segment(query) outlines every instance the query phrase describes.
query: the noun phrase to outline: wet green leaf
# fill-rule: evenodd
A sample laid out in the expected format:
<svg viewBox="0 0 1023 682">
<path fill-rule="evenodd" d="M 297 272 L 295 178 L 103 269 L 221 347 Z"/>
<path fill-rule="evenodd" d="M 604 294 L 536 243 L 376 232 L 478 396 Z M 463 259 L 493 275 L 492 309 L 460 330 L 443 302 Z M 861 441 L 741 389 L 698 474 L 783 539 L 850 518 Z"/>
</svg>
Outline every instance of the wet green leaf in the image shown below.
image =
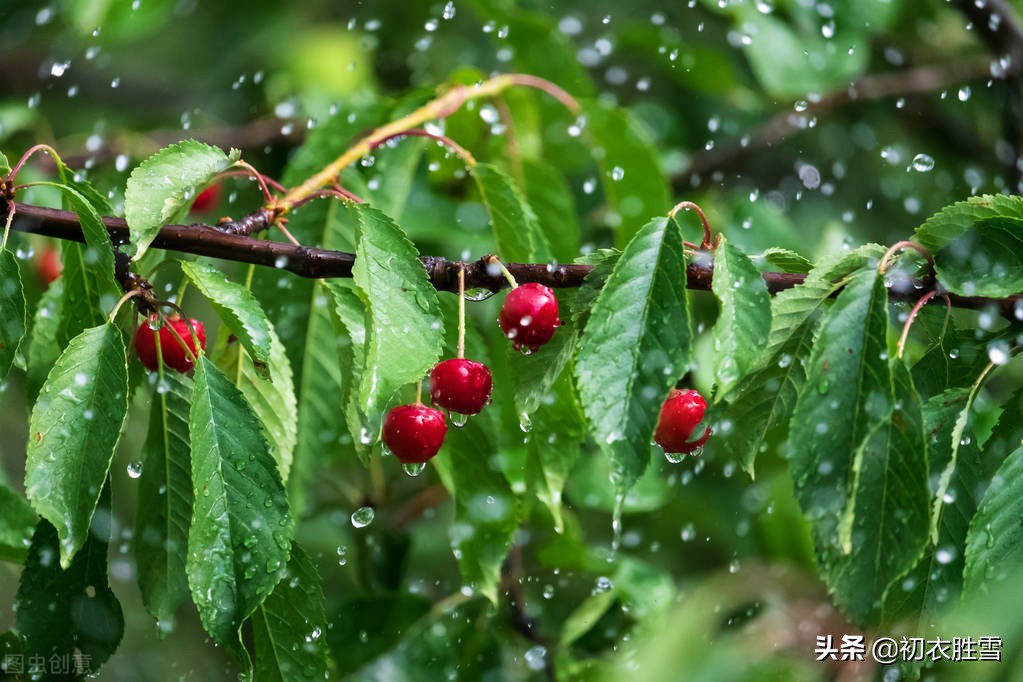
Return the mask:
<svg viewBox="0 0 1023 682">
<path fill-rule="evenodd" d="M 415 247 L 389 217 L 372 207 L 360 204 L 355 209 L 360 227 L 353 277 L 368 312 L 365 369 L 361 378 L 358 395 L 360 408 L 370 421 L 372 441 L 378 438 L 383 411 L 397 390 L 409 383 L 421 380 L 439 358 L 443 342 L 443 331 L 436 291 L 430 283 Z"/>
<path fill-rule="evenodd" d="M 1006 580 L 1023 559 L 1023 506 L 1023 446 L 1008 455 L 992 479 L 969 526 L 966 542 L 966 556 L 964 578 L 964 596 L 970 598 L 996 588 L 996 583 Z"/>
<path fill-rule="evenodd" d="M 204 626 L 217 643 L 239 651 L 239 628 L 275 587 L 287 563 L 292 534 L 292 521 L 283 484 L 258 418 L 241 393 L 204 355 L 196 365 L 189 420 L 194 504 L 186 567 L 190 589 Z"/>
<path fill-rule="evenodd" d="M 149 157 L 133 170 L 127 182 L 125 193 L 125 215 L 129 228 L 131 242 L 135 248 L 133 260 L 140 259 L 163 226 L 183 219 L 199 191 L 219 174 L 227 169 L 241 157 L 238 149 L 226 154 L 220 149 L 194 140 L 186 140 L 166 147 Z"/>
<path fill-rule="evenodd" d="M 767 341 L 771 327 L 771 304 L 765 281 L 750 259 L 724 239 L 718 246 L 714 255 L 712 290 L 719 303 L 719 314 L 713 330 L 714 348 L 716 360 L 715 375 L 719 394 L 724 394 L 738 383 L 755 363 Z"/>
<path fill-rule="evenodd" d="M 186 375 L 167 370 L 159 380 L 150 411 L 149 431 L 142 452 L 143 467 L 139 485 L 134 545 L 139 585 L 144 605 L 157 622 L 158 634 L 165 635 L 174 629 L 175 611 L 188 598 L 189 592 L 186 570 L 188 531 L 191 521 L 193 497 L 191 474 L 188 424 L 192 382 Z"/>
<path fill-rule="evenodd" d="M 753 477 L 755 459 L 767 446 L 783 440 L 796 399 L 805 379 L 805 360 L 809 355 L 821 310 L 834 292 L 838 290 L 852 273 L 881 257 L 884 250 L 876 246 L 866 246 L 849 253 L 823 259 L 801 285 L 779 293 L 772 301 L 772 330 L 767 344 L 754 368 L 726 399 L 729 405 L 720 421 L 716 434 L 731 452 L 736 452 L 744 469 Z"/>
<path fill-rule="evenodd" d="M 58 660 L 78 661 L 80 672 L 95 674 L 117 648 L 124 631 L 124 620 L 120 604 L 108 584 L 107 558 L 111 519 L 109 487 L 106 487 L 84 544 L 67 568 L 63 569 L 57 560 L 60 549 L 56 529 L 44 519 L 37 525 L 18 588 L 16 632 L 22 636 L 25 646 L 27 670 L 35 656 L 38 673 L 46 670 L 55 655 Z"/>
<path fill-rule="evenodd" d="M 267 365 L 271 362 L 272 325 L 257 300 L 247 288 L 229 279 L 223 272 L 209 264 L 200 261 L 182 262 L 181 267 L 185 274 L 208 300 L 220 317 L 241 342 L 252 359 L 257 370 L 264 375 L 268 375 Z"/>
<path fill-rule="evenodd" d="M 301 548 L 293 543 L 287 568 L 278 585 L 252 616 L 254 648 L 254 681 L 289 682 L 293 680 L 324 680 L 328 673 L 326 636 L 327 622 L 323 607 L 324 598 L 319 575 L 314 564 Z"/>
<path fill-rule="evenodd" d="M 31 413 L 26 464 L 25 485 L 28 498 L 36 510 L 56 527 L 60 540 L 60 565 L 66 568 L 87 539 L 90 523 L 111 463 L 128 407 L 126 354 L 120 332 L 116 326 L 108 323 L 85 331 L 71 341 L 48 375 Z"/>
<path fill-rule="evenodd" d="M 11 367 L 26 332 L 27 310 L 18 260 L 12 252 L 5 249 L 0 251 L 0 381 L 5 378 Z"/>
<path fill-rule="evenodd" d="M 926 450 L 919 399 L 902 362 L 890 363 L 887 357 L 887 292 L 881 275 L 871 266 L 853 276 L 824 315 L 807 364 L 806 381 L 800 389 L 791 421 L 788 445 L 797 499 L 811 525 L 820 571 L 839 605 L 855 622 L 864 623 L 875 618 L 876 607 L 889 585 L 917 562 L 931 532 Z"/>
<path fill-rule="evenodd" d="M 1001 297 L 1016 293 L 1023 289 L 1023 241 L 1019 236 L 1023 223 L 1023 198 L 1017 196 L 983 195 L 950 205 L 931 217 L 916 229 L 914 238 L 931 252 L 935 262 L 935 271 L 940 282 L 953 293 L 968 296 L 986 296 Z"/>
<path fill-rule="evenodd" d="M 642 229 L 625 249 L 594 304 L 579 342 L 575 368 L 580 401 L 591 426 L 593 437 L 611 459 L 615 485 L 622 494 L 643 474 L 649 460 L 650 443 L 661 404 L 674 382 L 688 371 L 692 342 L 681 236 L 675 222 L 659 217 Z"/>
<path fill-rule="evenodd" d="M 5 485 L 0 485 L 0 560 L 22 562 L 25 558 L 34 528 L 38 520 L 38 516 L 26 500 Z"/>
</svg>

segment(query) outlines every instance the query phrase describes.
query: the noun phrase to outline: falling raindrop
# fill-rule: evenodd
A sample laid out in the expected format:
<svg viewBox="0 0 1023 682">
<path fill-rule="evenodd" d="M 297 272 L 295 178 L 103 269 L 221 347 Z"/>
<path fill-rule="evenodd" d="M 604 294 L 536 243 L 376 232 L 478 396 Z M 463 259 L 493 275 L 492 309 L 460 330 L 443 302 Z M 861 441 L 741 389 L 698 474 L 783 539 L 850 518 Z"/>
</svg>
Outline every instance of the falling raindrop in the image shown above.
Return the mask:
<svg viewBox="0 0 1023 682">
<path fill-rule="evenodd" d="M 935 160 L 929 155 L 922 153 L 917 153 L 912 160 L 911 165 L 912 170 L 919 172 L 928 172 L 934 169 L 935 164 Z"/>
<path fill-rule="evenodd" d="M 368 506 L 363 506 L 352 513 L 350 518 L 352 526 L 356 528 L 362 528 L 371 524 L 375 517 L 375 512 L 373 508 Z"/>
</svg>

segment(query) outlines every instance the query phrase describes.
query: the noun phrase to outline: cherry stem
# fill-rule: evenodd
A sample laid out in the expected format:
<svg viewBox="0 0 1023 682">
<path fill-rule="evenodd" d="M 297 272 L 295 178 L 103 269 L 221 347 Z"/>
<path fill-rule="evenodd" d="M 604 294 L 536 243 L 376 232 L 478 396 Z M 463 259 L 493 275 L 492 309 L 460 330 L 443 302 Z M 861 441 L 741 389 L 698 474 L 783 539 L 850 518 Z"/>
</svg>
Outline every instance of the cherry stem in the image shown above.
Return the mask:
<svg viewBox="0 0 1023 682">
<path fill-rule="evenodd" d="M 195 348 L 201 352 L 201 346 L 198 339 L 197 333 L 191 321 L 179 306 L 169 301 L 156 301 L 157 305 L 169 307 L 178 313 L 179 317 L 184 320 L 189 329 Z M 171 334 L 186 352 L 194 364 L 199 360 L 196 354 L 187 344 L 183 338 L 171 324 L 169 330 Z M 166 322 L 166 317 L 161 314 L 161 316 Z"/>
<path fill-rule="evenodd" d="M 704 232 L 703 240 L 699 248 L 705 250 L 712 248 L 713 244 L 713 238 L 709 222 L 704 212 L 700 206 L 691 201 L 681 201 L 672 208 L 667 214 L 669 218 L 674 218 L 677 212 L 682 209 L 692 210 L 696 212 L 701 220 Z M 691 246 L 687 241 L 686 246 Z M 696 248 L 694 244 L 690 248 Z"/>
<path fill-rule="evenodd" d="M 896 253 L 905 249 L 910 248 L 918 252 L 927 262 L 933 274 L 934 264 L 933 258 L 927 249 L 913 241 L 903 240 L 892 245 L 885 253 L 878 265 L 878 271 L 882 274 L 887 272 Z"/>
<path fill-rule="evenodd" d="M 422 405 L 422 381 L 417 382 L 417 383 L 417 389 L 415 403 L 417 405 Z"/>
<path fill-rule="evenodd" d="M 916 303 L 912 309 L 904 325 L 897 347 L 897 358 L 902 358 L 910 329 L 918 313 L 929 300 L 940 293 L 936 290 L 931 290 L 922 296 Z M 947 294 L 943 294 L 948 308 L 948 312 L 951 313 L 951 302 Z"/>
<path fill-rule="evenodd" d="M 281 193 L 286 192 L 286 188 L 276 180 L 265 174 L 256 172 L 252 166 L 244 162 L 240 161 L 235 164 L 242 167 L 243 163 L 245 167 L 235 170 L 228 170 L 218 174 L 217 178 L 234 177 L 244 177 L 252 179 L 260 180 L 269 187 Z"/>
<path fill-rule="evenodd" d="M 458 281 L 458 335 L 457 358 L 461 359 L 464 358 L 465 344 L 465 299 L 464 295 L 465 291 L 465 276 L 464 267 L 459 266 L 457 275 Z"/>
<path fill-rule="evenodd" d="M 296 202 L 292 207 L 293 210 L 316 199 L 325 198 L 335 198 L 344 201 L 359 204 L 365 203 L 364 200 L 353 193 L 345 189 L 335 182 L 332 187 L 318 190 L 306 197 Z"/>
<path fill-rule="evenodd" d="M 502 274 L 513 289 L 519 286 L 515 278 L 512 274 L 496 255 L 492 255 L 486 260 L 490 264 L 498 264 Z"/>
<path fill-rule="evenodd" d="M 471 168 L 477 164 L 475 157 L 466 149 L 450 138 L 444 135 L 428 131 L 424 129 L 416 128 L 394 134 L 386 138 L 374 142 L 371 146 L 371 150 L 375 150 L 389 141 L 402 139 L 406 137 L 424 137 L 435 141 L 448 148 L 463 160 L 466 166 Z"/>
<path fill-rule="evenodd" d="M 300 243 L 290 232 L 286 227 L 286 220 L 282 219 L 278 219 L 275 224 L 276 226 L 285 236 L 293 245 L 301 247 Z"/>
<path fill-rule="evenodd" d="M 238 160 L 234 165 L 246 170 L 255 178 L 259 185 L 265 199 L 268 204 L 272 204 L 275 200 L 268 187 L 263 174 L 258 171 L 250 164 L 243 160 Z"/>
<path fill-rule="evenodd" d="M 122 305 L 133 297 L 141 295 L 143 293 L 141 289 L 133 289 L 122 296 L 116 303 L 108 317 L 109 322 L 113 323 Z"/>
<path fill-rule="evenodd" d="M 526 74 L 512 74 L 507 76 L 509 82 L 518 85 L 522 85 L 540 90 L 550 95 L 560 102 L 567 109 L 572 113 L 577 115 L 581 113 L 582 109 L 578 101 L 563 89 L 551 82 L 539 77 Z"/>
<path fill-rule="evenodd" d="M 28 149 L 21 157 L 8 176 L 9 183 L 13 185 L 16 177 L 24 165 L 33 154 L 40 151 L 45 151 L 51 155 L 59 163 L 61 163 L 61 159 L 55 150 L 50 146 L 46 144 L 37 144 Z"/>
<path fill-rule="evenodd" d="M 8 204 L 9 208 L 7 217 L 5 223 L 3 234 L 0 240 L 0 251 L 5 249 L 11 229 L 16 210 L 16 206 L 15 202 L 11 201 Z"/>
</svg>

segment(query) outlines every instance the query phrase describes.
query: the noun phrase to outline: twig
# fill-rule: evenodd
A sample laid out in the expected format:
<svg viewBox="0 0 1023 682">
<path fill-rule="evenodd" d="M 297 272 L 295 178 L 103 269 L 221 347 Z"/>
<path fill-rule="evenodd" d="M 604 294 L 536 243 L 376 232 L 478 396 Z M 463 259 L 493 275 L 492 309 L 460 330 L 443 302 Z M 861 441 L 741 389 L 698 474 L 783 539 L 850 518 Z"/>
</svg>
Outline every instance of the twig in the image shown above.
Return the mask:
<svg viewBox="0 0 1023 682">
<path fill-rule="evenodd" d="M 241 235 L 227 234 L 207 225 L 165 225 L 151 244 L 157 248 L 286 270 L 305 278 L 351 277 L 356 255 L 344 252 L 268 241 Z M 431 256 L 422 256 L 421 261 L 433 286 L 439 291 L 458 292 L 458 270 L 464 268 L 466 288 L 483 288 L 495 292 L 510 286 L 503 274 L 491 267 L 489 255 L 469 263 Z M 73 241 L 85 242 L 76 213 L 18 203 L 12 228 L 18 231 Z M 507 269 L 518 282 L 537 282 L 553 288 L 580 287 L 593 266 L 572 264 L 552 267 L 546 263 L 505 263 Z M 1016 320 L 1017 306 L 1023 306 L 1023 293 L 1001 298 L 959 296 L 949 294 L 952 307 L 977 310 L 995 308 L 1008 320 Z M 712 266 L 689 262 L 687 266 L 687 288 L 694 290 L 710 291 L 713 274 Z M 796 273 L 764 272 L 763 277 L 770 293 L 774 294 L 801 284 L 806 276 Z M 130 240 L 126 222 L 121 218 L 104 217 L 103 222 L 114 245 L 124 245 Z M 902 302 L 914 301 L 929 289 L 912 287 L 905 291 L 889 290 L 889 300 Z M 0 216 L 6 219 L 8 204 L 0 199 Z"/>
</svg>

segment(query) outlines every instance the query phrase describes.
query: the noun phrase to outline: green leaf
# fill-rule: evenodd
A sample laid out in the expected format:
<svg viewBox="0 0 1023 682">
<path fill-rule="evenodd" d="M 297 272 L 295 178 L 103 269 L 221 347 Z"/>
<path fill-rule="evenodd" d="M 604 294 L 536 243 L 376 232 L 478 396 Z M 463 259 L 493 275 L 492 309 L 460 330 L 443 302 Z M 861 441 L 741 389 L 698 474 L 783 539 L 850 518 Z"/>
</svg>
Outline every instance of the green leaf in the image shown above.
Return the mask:
<svg viewBox="0 0 1023 682">
<path fill-rule="evenodd" d="M 766 249 L 759 257 L 753 257 L 753 261 L 762 260 L 770 267 L 783 272 L 804 274 L 810 272 L 814 267 L 812 262 L 803 256 L 796 252 L 788 249 L 774 247 Z"/>
<path fill-rule="evenodd" d="M 506 262 L 548 262 L 551 258 L 551 250 L 546 237 L 540 227 L 536 215 L 510 177 L 495 166 L 482 163 L 473 167 L 472 171 L 483 202 L 488 211 L 499 255 Z"/>
<path fill-rule="evenodd" d="M 187 576 L 192 595 L 205 628 L 219 644 L 238 650 L 240 643 L 238 631 L 243 621 L 252 614 L 276 585 L 288 560 L 292 531 L 292 521 L 283 484 L 258 418 L 241 393 L 204 355 L 196 364 L 189 420 L 194 506 L 188 541 Z"/>
<path fill-rule="evenodd" d="M 772 301 L 772 328 L 769 340 L 753 372 L 746 377 L 727 398 L 729 405 L 716 430 L 724 448 L 737 454 L 744 469 L 753 477 L 755 458 L 770 444 L 779 443 L 784 437 L 797 395 L 803 384 L 806 372 L 804 362 L 810 352 L 821 309 L 852 273 L 881 257 L 884 249 L 871 244 L 851 252 L 822 260 L 801 285 L 779 293 Z"/>
<path fill-rule="evenodd" d="M 847 83 L 864 70 L 868 63 L 869 49 L 859 29 L 842 22 L 836 31 L 835 22 L 831 21 L 831 30 L 836 34 L 833 39 L 823 37 L 817 33 L 798 33 L 778 17 L 760 12 L 749 6 L 740 13 L 741 30 L 754 37 L 743 48 L 758 80 L 769 94 L 775 97 L 804 96 L 809 92 L 826 92 Z"/>
<path fill-rule="evenodd" d="M 477 421 L 471 420 L 461 429 L 449 429 L 444 446 L 438 456 L 432 460 L 454 500 L 455 518 L 448 531 L 452 545 L 459 554 L 459 566 L 465 584 L 484 595 L 494 604 L 498 604 L 498 586 L 501 576 L 501 568 L 512 545 L 519 518 L 519 505 L 505 477 L 498 468 L 497 446 L 489 439 Z"/>
<path fill-rule="evenodd" d="M 569 475 L 581 454 L 582 444 L 585 440 L 585 420 L 569 373 L 564 373 L 548 390 L 548 396 L 532 414 L 529 440 L 527 444 L 526 476 L 530 484 L 530 490 L 551 512 L 556 529 L 560 532 L 564 529 L 564 519 L 562 513 L 562 494 Z"/>
<path fill-rule="evenodd" d="M 220 270 L 204 262 L 181 262 L 182 270 L 208 300 L 216 311 L 218 315 L 238 338 L 254 362 L 257 371 L 267 374 L 267 365 L 271 359 L 272 326 L 257 300 L 247 288 L 232 281 Z"/>
<path fill-rule="evenodd" d="M 559 646 L 564 649 L 590 631 L 604 615 L 614 604 L 618 596 L 615 590 L 611 588 L 603 591 L 596 592 L 583 601 L 569 616 L 564 622 L 559 640 Z"/>
<path fill-rule="evenodd" d="M 80 246 L 85 269 L 98 284 L 102 292 L 107 293 L 119 291 L 114 276 L 114 255 L 112 242 L 99 213 L 90 200 L 74 187 L 63 184 L 48 182 L 40 182 L 39 185 L 55 188 L 61 192 L 66 203 L 77 215 L 86 243 L 84 247 Z"/>
<path fill-rule="evenodd" d="M 194 140 L 185 140 L 164 148 L 148 158 L 133 170 L 127 182 L 125 193 L 125 216 L 129 227 L 130 239 L 135 248 L 132 260 L 139 260 L 164 225 L 181 220 L 186 215 L 196 192 L 241 158 L 238 149 L 226 154 L 220 149 Z"/>
<path fill-rule="evenodd" d="M 331 280 L 326 283 L 335 305 L 335 312 L 346 332 L 350 343 L 350 360 L 342 366 L 341 370 L 347 378 L 346 384 L 349 388 L 339 397 L 346 420 L 346 426 L 353 440 L 355 451 L 364 465 L 368 463 L 373 441 L 374 426 L 361 409 L 357 388 L 365 369 L 365 364 L 368 315 L 366 305 L 352 282 Z"/>
<path fill-rule="evenodd" d="M 11 168 L 8 160 L 6 156 L 0 151 L 0 175 L 6 176 L 10 174 Z"/>
<path fill-rule="evenodd" d="M 71 341 L 48 375 L 31 414 L 26 462 L 25 486 L 28 498 L 38 513 L 56 526 L 60 539 L 60 563 L 65 569 L 87 539 L 90 522 L 101 494 L 127 412 L 127 372 L 125 348 L 118 327 L 108 323 L 85 331 Z"/>
<path fill-rule="evenodd" d="M 557 329 L 551 340 L 537 351 L 527 356 L 508 345 L 507 354 L 514 386 L 515 403 L 520 416 L 527 416 L 537 410 L 546 398 L 570 361 L 578 338 L 578 332 L 571 323 L 565 323 Z M 559 304 L 564 307 L 566 297 L 560 296 Z"/>
<path fill-rule="evenodd" d="M 252 616 L 255 653 L 254 679 L 258 681 L 289 682 L 293 680 L 324 680 L 327 676 L 327 649 L 324 634 L 327 624 L 323 607 L 324 597 L 316 567 L 298 545 L 292 544 L 291 557 L 281 581 Z"/>
<path fill-rule="evenodd" d="M 916 229 L 914 239 L 929 250 L 935 260 L 935 271 L 940 282 L 952 292 L 961 295 L 1003 297 L 1023 290 L 1023 243 L 1018 236 L 1023 223 L 1023 198 L 1016 196 L 984 195 L 951 205 L 931 217 Z"/>
<path fill-rule="evenodd" d="M 22 562 L 25 558 L 38 517 L 26 500 L 6 486 L 0 484 L 0 560 Z"/>
<path fill-rule="evenodd" d="M 436 290 L 431 285 L 414 246 L 394 222 L 378 210 L 362 204 L 355 208 L 360 227 L 353 278 L 368 311 L 368 331 L 366 343 L 365 368 L 361 378 L 358 395 L 360 409 L 372 421 L 371 437 L 375 440 L 378 436 L 381 413 L 396 391 L 404 385 L 421 379 L 438 360 L 443 343 L 443 332 Z"/>
<path fill-rule="evenodd" d="M 63 312 L 65 300 L 64 291 L 64 281 L 63 277 L 53 282 L 42 294 L 35 310 L 27 352 L 26 389 L 30 402 L 34 402 L 50 370 L 60 354 L 62 347 L 58 342 L 58 338 L 61 322 L 64 318 Z"/>
<path fill-rule="evenodd" d="M 995 588 L 995 584 L 1006 579 L 1011 573 L 1012 568 L 1020 565 L 1023 560 L 1023 491 L 1023 446 L 1008 455 L 992 479 L 969 526 L 966 543 L 966 554 L 964 576 L 964 597 L 972 597 Z"/>
<path fill-rule="evenodd" d="M 573 195 L 563 175 L 553 166 L 547 163 L 527 159 L 522 162 L 523 181 L 526 200 L 536 214 L 540 230 L 549 243 L 552 257 L 561 262 L 568 262 L 579 253 L 581 237 L 577 211 Z"/>
<path fill-rule="evenodd" d="M 589 254 L 576 258 L 575 263 L 580 264 L 590 265 L 594 268 L 586 275 L 583 282 L 570 302 L 572 321 L 578 328 L 583 328 L 589 317 L 590 312 L 600 293 L 614 269 L 622 253 L 616 249 L 599 249 Z"/>
<path fill-rule="evenodd" d="M 106 487 L 85 544 L 65 570 L 55 559 L 60 551 L 56 529 L 43 518 L 36 528 L 17 592 L 17 616 L 15 629 L 23 638 L 29 667 L 32 657 L 41 657 L 38 673 L 44 670 L 52 656 L 82 663 L 80 672 L 94 675 L 116 649 L 124 633 L 124 620 L 120 604 L 108 584 L 107 558 L 111 516 L 109 487 Z"/>
<path fill-rule="evenodd" d="M 887 587 L 916 563 L 927 540 L 930 526 L 926 452 L 919 401 L 904 364 L 887 362 L 887 292 L 881 275 L 871 266 L 852 278 L 823 317 L 807 367 L 806 381 L 799 392 L 790 427 L 789 449 L 797 499 L 812 527 L 817 558 L 821 573 L 840 607 L 858 624 L 870 621 Z"/>
<path fill-rule="evenodd" d="M 337 667 L 337 674 L 341 676 L 358 671 L 363 666 L 400 643 L 414 624 L 429 612 L 432 605 L 431 601 L 421 595 L 404 593 L 360 596 L 346 599 L 331 621 L 333 626 L 327 633 L 327 640 L 332 650 Z"/>
<path fill-rule="evenodd" d="M 579 343 L 575 369 L 580 399 L 594 438 L 612 461 L 613 481 L 623 495 L 643 473 L 650 458 L 650 442 L 662 402 L 676 379 L 688 371 L 692 344 L 682 240 L 677 224 L 665 218 L 657 218 L 643 228 L 627 246 L 594 304 Z"/>
<path fill-rule="evenodd" d="M 934 537 L 914 569 L 890 586 L 884 600 L 884 622 L 891 622 L 909 615 L 921 620 L 920 626 L 933 627 L 941 610 L 958 602 L 962 586 L 967 530 L 976 510 L 975 492 L 980 484 L 980 460 L 975 438 L 963 439 L 963 414 L 968 411 L 972 398 L 968 389 L 956 388 L 933 397 L 923 405 L 924 425 L 928 440 L 929 470 L 932 474 L 951 469 L 950 479 L 933 494 L 932 530 Z"/>
<path fill-rule="evenodd" d="M 27 309 L 18 261 L 14 254 L 7 250 L 0 250 L 0 381 L 6 376 L 12 365 L 26 331 Z"/>
<path fill-rule="evenodd" d="M 75 243 L 65 243 L 62 247 L 62 260 L 64 268 L 61 276 L 58 280 L 61 284 L 62 301 L 58 308 L 60 316 L 57 326 L 56 339 L 56 349 L 63 350 L 72 339 L 86 329 L 102 324 L 105 319 L 105 310 L 110 310 L 116 302 L 120 294 L 119 290 L 111 279 L 94 271 L 90 265 L 88 253 L 92 247 Z"/>
<path fill-rule="evenodd" d="M 715 251 L 713 270 L 712 290 L 719 303 L 719 314 L 713 330 L 714 349 L 716 358 L 715 371 L 719 395 L 727 392 L 744 376 L 754 364 L 768 339 L 771 327 L 771 304 L 765 281 L 748 257 L 723 239 Z"/>
<path fill-rule="evenodd" d="M 262 424 L 271 447 L 272 454 L 278 465 L 282 480 L 287 484 L 290 474 L 298 435 L 297 428 L 297 403 L 290 364 L 283 345 L 271 326 L 268 331 L 270 339 L 269 378 L 265 378 L 247 353 L 242 353 L 239 387 Z M 317 399 L 324 400 L 321 394 Z"/>
<path fill-rule="evenodd" d="M 595 144 L 594 153 L 600 165 L 604 190 L 610 211 L 607 221 L 616 233 L 616 243 L 621 246 L 629 242 L 650 216 L 664 214 L 671 206 L 671 197 L 667 178 L 660 164 L 659 157 L 652 141 L 637 119 L 625 110 L 598 102 L 585 104 L 586 129 Z"/>
<path fill-rule="evenodd" d="M 148 435 L 142 451 L 143 468 L 139 483 L 134 546 L 139 586 L 146 609 L 157 621 L 157 631 L 163 637 L 174 629 L 174 611 L 188 598 L 189 592 L 185 563 L 193 500 L 188 423 L 192 381 L 186 375 L 169 370 L 159 380 L 152 404 Z"/>
</svg>

